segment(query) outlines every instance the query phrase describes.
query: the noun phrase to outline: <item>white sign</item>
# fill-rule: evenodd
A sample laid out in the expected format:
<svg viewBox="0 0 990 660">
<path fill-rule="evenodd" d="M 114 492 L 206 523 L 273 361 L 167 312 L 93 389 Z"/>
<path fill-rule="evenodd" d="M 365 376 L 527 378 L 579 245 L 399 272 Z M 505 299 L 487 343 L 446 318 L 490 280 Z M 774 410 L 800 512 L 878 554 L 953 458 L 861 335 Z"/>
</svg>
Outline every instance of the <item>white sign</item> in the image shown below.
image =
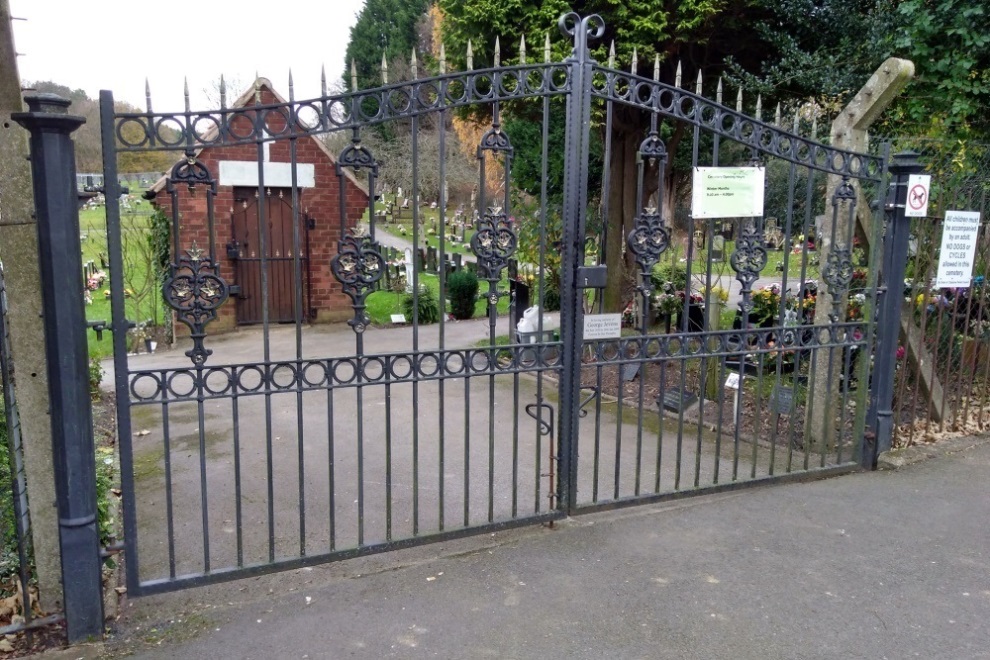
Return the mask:
<svg viewBox="0 0 990 660">
<path fill-rule="evenodd" d="M 952 287 L 957 288 L 966 288 L 970 286 L 974 263 L 974 259 L 980 224 L 980 213 L 971 211 L 950 211 L 945 212 L 940 253 L 936 281 L 936 288 Z"/>
<path fill-rule="evenodd" d="M 931 177 L 930 175 L 910 175 L 908 178 L 908 185 L 907 198 L 905 208 L 905 217 L 927 217 Z"/>
<path fill-rule="evenodd" d="M 764 215 L 765 170 L 761 167 L 696 167 L 693 171 L 692 194 L 692 213 L 694 218 L 715 218 L 756 217 Z"/>
<path fill-rule="evenodd" d="M 391 322 L 394 324 L 406 324 L 406 317 L 402 314 L 391 314 Z"/>
<path fill-rule="evenodd" d="M 257 187 L 259 183 L 259 173 L 257 161 L 219 161 L 219 175 L 220 185 L 227 186 L 234 186 Z M 264 162 L 262 166 L 263 170 L 264 183 L 265 187 L 292 187 L 292 163 Z M 315 165 L 299 162 L 296 166 L 296 183 L 298 187 L 305 188 L 315 187 Z"/>
<path fill-rule="evenodd" d="M 725 388 L 728 389 L 738 390 L 740 387 L 740 373 L 729 373 L 725 382 Z"/>
<path fill-rule="evenodd" d="M 584 315 L 584 325 L 583 340 L 589 340 L 621 338 L 621 314 L 615 314 L 606 314 Z"/>
</svg>

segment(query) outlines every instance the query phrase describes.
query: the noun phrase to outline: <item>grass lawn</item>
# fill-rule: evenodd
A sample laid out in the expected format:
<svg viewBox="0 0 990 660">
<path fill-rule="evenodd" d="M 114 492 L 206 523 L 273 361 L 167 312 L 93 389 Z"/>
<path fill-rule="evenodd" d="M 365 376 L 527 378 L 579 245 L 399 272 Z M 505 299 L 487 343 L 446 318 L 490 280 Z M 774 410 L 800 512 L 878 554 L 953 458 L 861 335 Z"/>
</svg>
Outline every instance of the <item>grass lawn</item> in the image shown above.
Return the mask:
<svg viewBox="0 0 990 660">
<path fill-rule="evenodd" d="M 376 231 L 382 231 L 396 237 L 402 238 L 411 242 L 413 238 L 413 226 L 412 209 L 402 209 L 401 216 L 394 222 L 383 222 L 381 218 L 376 218 Z M 439 217 L 439 209 L 432 209 L 428 207 L 419 207 L 419 216 L 421 229 L 419 239 L 427 246 L 439 249 L 440 236 L 428 234 L 436 225 L 436 231 L 440 232 Z M 466 243 L 454 243 L 447 238 L 444 242 L 444 251 L 449 254 L 471 254 L 470 243 L 473 232 L 469 226 L 465 235 Z M 448 223 L 447 234 L 455 233 L 460 238 L 460 228 L 456 227 L 453 210 L 448 208 L 447 217 Z M 368 224 L 368 215 L 367 210 L 363 218 L 363 223 Z M 385 205 L 379 204 L 376 208 L 386 208 Z M 391 202 L 391 197 L 385 199 Z M 470 216 L 464 215 L 465 220 Z"/>
<path fill-rule="evenodd" d="M 802 270 L 802 264 L 805 259 L 804 255 L 768 249 L 767 253 L 768 257 L 767 266 L 760 272 L 763 277 L 781 276 L 783 272 L 783 265 L 786 257 L 788 277 L 789 281 L 796 281 L 800 278 Z M 725 241 L 725 255 L 726 259 L 724 263 L 714 263 L 712 267 L 713 278 L 718 274 L 720 270 L 724 270 L 724 274 L 734 278 L 735 274 L 728 260 L 735 249 L 735 241 Z M 707 272 L 707 251 L 696 251 L 692 265 L 692 278 L 704 278 Z M 805 276 L 806 280 L 815 280 L 820 278 L 820 270 L 817 252 L 807 252 Z"/>
<path fill-rule="evenodd" d="M 379 291 L 369 295 L 366 302 L 368 314 L 373 324 L 383 326 L 391 325 L 391 315 L 404 313 L 403 300 L 407 294 L 388 291 Z M 486 317 L 488 305 L 485 295 L 489 284 L 482 280 L 479 284 L 479 298 L 475 306 L 474 318 Z M 430 288 L 439 300 L 439 276 L 422 273 L 419 276 L 419 283 Z M 500 298 L 497 308 L 498 314 L 507 314 L 509 307 L 509 296 L 505 295 Z M 504 276 L 498 288 L 507 291 L 509 286 L 507 280 Z M 449 312 L 449 304 L 445 307 Z"/>
<path fill-rule="evenodd" d="M 148 240 L 150 225 L 150 206 L 146 202 L 134 207 L 130 212 L 122 208 L 121 220 L 125 270 L 124 286 L 130 293 L 126 299 L 126 315 L 130 321 L 160 323 L 164 314 L 151 266 L 151 256 Z M 80 228 L 83 264 L 92 261 L 96 268 L 109 276 L 109 270 L 101 266 L 108 259 L 105 208 L 80 210 Z M 109 323 L 111 319 L 111 308 L 109 296 L 110 281 L 108 277 L 90 293 L 91 303 L 86 305 L 86 321 L 104 321 Z M 102 341 L 98 340 L 95 331 L 89 331 L 89 357 L 104 358 L 113 354 L 111 333 L 104 333 Z"/>
</svg>

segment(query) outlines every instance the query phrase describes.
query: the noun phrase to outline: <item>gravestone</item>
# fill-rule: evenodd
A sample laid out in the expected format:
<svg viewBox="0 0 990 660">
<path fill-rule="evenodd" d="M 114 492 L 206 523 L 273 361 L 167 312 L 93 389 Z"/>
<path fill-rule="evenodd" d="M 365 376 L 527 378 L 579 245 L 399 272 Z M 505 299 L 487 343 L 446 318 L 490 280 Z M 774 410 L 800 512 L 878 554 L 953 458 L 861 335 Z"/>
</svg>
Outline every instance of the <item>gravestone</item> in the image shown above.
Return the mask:
<svg viewBox="0 0 990 660">
<path fill-rule="evenodd" d="M 725 239 L 723 235 L 717 235 L 712 238 L 711 258 L 713 261 L 720 262 L 725 262 Z"/>
<path fill-rule="evenodd" d="M 663 395 L 661 403 L 664 409 L 674 412 L 679 412 L 688 409 L 698 401 L 698 397 L 689 391 L 681 389 L 677 387 L 667 388 Z"/>
<path fill-rule="evenodd" d="M 454 253 L 454 271 L 457 272 L 462 269 L 462 255 L 459 253 Z"/>
<path fill-rule="evenodd" d="M 427 248 L 426 261 L 428 272 L 437 273 L 438 272 L 438 254 L 437 249 L 431 246 Z"/>
<path fill-rule="evenodd" d="M 622 382 L 630 382 L 636 379 L 640 373 L 641 364 L 637 362 L 623 365 L 622 368 Z"/>
<path fill-rule="evenodd" d="M 772 390 L 770 401 L 771 410 L 774 414 L 781 415 L 789 415 L 793 414 L 795 408 L 794 389 L 790 387 L 785 387 L 775 384 Z"/>
<path fill-rule="evenodd" d="M 406 293 L 412 293 L 413 289 L 414 275 L 414 256 L 411 248 L 405 248 L 405 263 L 406 289 Z"/>
</svg>

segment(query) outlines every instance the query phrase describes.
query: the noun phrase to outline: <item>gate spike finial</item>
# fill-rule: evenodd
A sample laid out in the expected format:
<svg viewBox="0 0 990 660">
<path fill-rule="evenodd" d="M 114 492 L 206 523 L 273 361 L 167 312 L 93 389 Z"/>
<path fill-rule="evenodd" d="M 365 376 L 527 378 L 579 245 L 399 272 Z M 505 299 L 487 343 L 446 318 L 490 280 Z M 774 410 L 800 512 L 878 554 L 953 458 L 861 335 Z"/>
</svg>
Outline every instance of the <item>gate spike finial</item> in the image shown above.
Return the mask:
<svg viewBox="0 0 990 660">
<path fill-rule="evenodd" d="M 446 63 L 445 48 L 443 42 L 441 42 L 439 50 L 439 73 L 442 75 L 446 73 Z"/>
<path fill-rule="evenodd" d="M 679 59 L 677 66 L 675 76 L 675 88 L 682 88 L 682 65 Z"/>
<path fill-rule="evenodd" d="M 473 49 L 471 40 L 469 38 L 467 46 L 467 54 L 466 58 L 467 70 L 473 70 Z"/>
<path fill-rule="evenodd" d="M 698 96 L 702 96 L 703 82 L 703 75 L 701 69 L 699 69 L 697 74 L 696 87 L 695 92 Z"/>
<path fill-rule="evenodd" d="M 660 63 L 659 54 L 655 54 L 655 58 L 653 76 L 654 81 L 659 81 L 660 67 Z"/>
<path fill-rule="evenodd" d="M 609 53 L 608 67 L 614 69 L 615 61 L 615 44 L 614 39 L 611 42 Z"/>
<path fill-rule="evenodd" d="M 184 97 L 185 111 L 190 112 L 191 108 L 188 82 L 188 78 L 184 76 Z"/>
<path fill-rule="evenodd" d="M 289 100 L 290 102 L 294 101 L 294 85 L 292 72 L 291 67 L 288 72 L 288 82 Z"/>
<path fill-rule="evenodd" d="M 817 112 L 813 116 L 811 131 L 811 139 L 816 141 L 817 137 Z"/>
<path fill-rule="evenodd" d="M 325 68 L 325 64 L 321 64 L 321 96 L 327 96 L 327 88 Z"/>
<path fill-rule="evenodd" d="M 415 47 L 414 49 L 413 47 L 410 65 L 412 78 L 414 80 L 418 79 L 418 66 Z"/>
<path fill-rule="evenodd" d="M 544 50 L 545 62 L 549 63 L 551 60 L 551 49 L 549 33 L 545 33 L 545 39 Z"/>
<path fill-rule="evenodd" d="M 358 91 L 358 79 L 357 72 L 356 63 L 353 58 L 351 61 L 350 74 L 351 72 L 351 91 L 354 92 Z"/>
<path fill-rule="evenodd" d="M 255 103 L 260 105 L 261 101 L 261 92 L 260 79 L 257 70 L 255 74 L 254 89 Z"/>
<path fill-rule="evenodd" d="M 758 120 L 762 120 L 762 95 L 758 94 L 755 111 L 755 118 Z"/>
<path fill-rule="evenodd" d="M 524 65 L 526 62 L 526 49 L 525 36 L 526 35 L 522 34 L 520 40 L 519 63 Z"/>
<path fill-rule="evenodd" d="M 500 41 L 499 36 L 496 36 L 494 51 L 494 65 L 497 69 L 500 65 L 500 60 L 501 56 L 500 51 Z"/>
<path fill-rule="evenodd" d="M 632 55 L 631 66 L 631 73 L 635 76 L 638 65 L 638 55 L 636 47 L 634 47 Z"/>
<path fill-rule="evenodd" d="M 382 82 L 383 86 L 388 84 L 388 66 L 386 56 L 383 51 L 381 67 Z"/>
<path fill-rule="evenodd" d="M 778 102 L 775 113 L 775 124 L 777 127 L 781 127 L 781 104 Z"/>
<path fill-rule="evenodd" d="M 723 101 L 723 80 L 721 76 L 719 76 L 716 92 L 716 102 L 721 105 Z"/>
<path fill-rule="evenodd" d="M 795 110 L 793 121 L 793 128 L 792 132 L 796 135 L 798 135 L 800 126 L 799 110 Z"/>
<path fill-rule="evenodd" d="M 145 87 L 146 103 L 147 111 L 150 115 L 152 112 L 152 104 L 150 88 L 150 84 L 148 79 L 146 76 Z"/>
<path fill-rule="evenodd" d="M 227 92 L 225 78 L 223 74 L 221 74 L 220 81 L 219 89 L 220 95 L 220 101 L 221 109 L 226 109 L 227 106 L 226 93 Z"/>
<path fill-rule="evenodd" d="M 738 113 L 742 113 L 743 97 L 743 88 L 741 87 L 737 89 L 736 110 Z"/>
</svg>

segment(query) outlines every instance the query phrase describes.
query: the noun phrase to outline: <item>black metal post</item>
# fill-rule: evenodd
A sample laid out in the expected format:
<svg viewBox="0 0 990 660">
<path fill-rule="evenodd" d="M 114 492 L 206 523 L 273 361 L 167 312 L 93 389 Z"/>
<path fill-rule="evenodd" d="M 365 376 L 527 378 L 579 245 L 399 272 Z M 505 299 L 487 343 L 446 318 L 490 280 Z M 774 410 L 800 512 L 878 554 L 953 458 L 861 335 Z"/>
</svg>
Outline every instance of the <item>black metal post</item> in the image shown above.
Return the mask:
<svg viewBox="0 0 990 660">
<path fill-rule="evenodd" d="M 86 119 L 68 114 L 69 101 L 51 93 L 25 97 L 29 112 L 14 113 L 11 117 L 29 131 L 32 173 L 39 242 L 39 261 L 44 307 L 43 320 L 47 357 L 55 483 L 59 525 L 64 604 L 69 643 L 102 638 L 103 614 L 100 549 L 97 516 L 94 445 L 88 378 L 88 355 L 84 307 L 80 234 L 76 192 L 74 146 L 70 136 Z"/>
<path fill-rule="evenodd" d="M 875 469 L 878 455 L 891 448 L 893 428 L 893 399 L 897 349 L 901 325 L 901 312 L 903 304 L 903 284 L 909 247 L 910 219 L 905 216 L 909 176 L 924 171 L 916 153 L 910 151 L 895 155 L 889 170 L 892 176 L 891 186 L 886 207 L 888 226 L 883 243 L 882 275 L 884 288 L 878 308 L 876 349 L 871 387 L 872 391 L 869 426 L 872 431 L 867 433 L 862 444 L 861 465 L 867 469 Z"/>
<path fill-rule="evenodd" d="M 604 21 L 597 15 L 581 18 L 572 13 L 560 18 L 561 32 L 574 38 L 574 51 L 569 60 L 571 92 L 568 99 L 565 144 L 565 163 L 563 217 L 562 265 L 560 290 L 561 304 L 560 327 L 563 353 L 560 392 L 558 451 L 559 473 L 557 507 L 569 512 L 577 508 L 577 491 L 581 365 L 583 342 L 583 319 L 582 290 L 578 288 L 577 269 L 584 264 L 586 219 L 592 63 L 588 45 L 589 39 L 600 38 L 604 32 Z"/>
</svg>

